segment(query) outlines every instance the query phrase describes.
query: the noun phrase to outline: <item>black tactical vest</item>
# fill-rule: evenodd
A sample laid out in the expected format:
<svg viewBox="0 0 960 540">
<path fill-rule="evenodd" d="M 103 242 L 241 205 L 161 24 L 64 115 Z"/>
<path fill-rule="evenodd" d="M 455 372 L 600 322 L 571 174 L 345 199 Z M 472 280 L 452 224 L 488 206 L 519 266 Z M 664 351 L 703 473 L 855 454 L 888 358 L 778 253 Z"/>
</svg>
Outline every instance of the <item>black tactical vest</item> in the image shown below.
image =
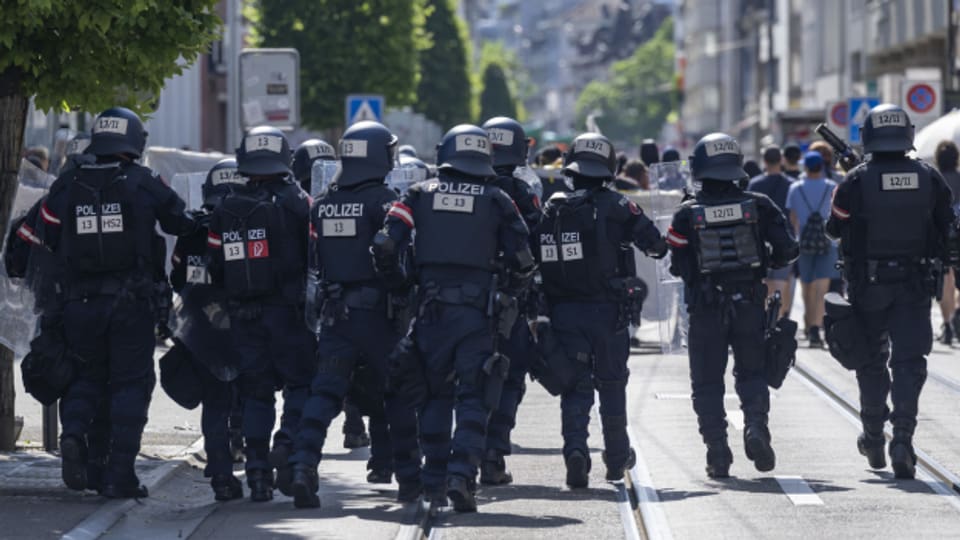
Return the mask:
<svg viewBox="0 0 960 540">
<path fill-rule="evenodd" d="M 591 192 L 579 190 L 571 193 L 557 192 L 552 196 L 545 209 L 544 217 L 534 230 L 533 238 L 539 261 L 544 290 L 548 296 L 588 299 L 608 298 L 611 292 L 610 281 L 621 273 L 618 254 L 620 244 L 607 233 L 607 213 L 603 205 L 598 204 Z"/>
<path fill-rule="evenodd" d="M 184 287 L 210 284 L 210 278 L 207 268 L 207 241 L 208 231 L 207 227 L 200 227 L 195 233 L 178 238 L 175 249 L 175 255 L 170 275 L 170 280 L 175 290 L 179 291 Z"/>
<path fill-rule="evenodd" d="M 869 163 L 860 174 L 861 207 L 855 218 L 865 238 L 855 238 L 854 243 L 862 242 L 864 255 L 867 259 L 922 258 L 930 253 L 928 241 L 932 222 L 933 200 L 933 183 L 928 171 L 918 162 L 904 158 L 902 161 Z"/>
<path fill-rule="evenodd" d="M 329 192 L 315 203 L 311 211 L 311 222 L 321 266 L 321 278 L 327 281 L 339 283 L 353 283 L 376 280 L 370 252 L 373 237 L 383 224 L 382 204 L 396 198 L 387 194 L 388 189 L 379 184 L 370 184 L 355 190 L 340 189 Z"/>
<path fill-rule="evenodd" d="M 415 256 L 417 266 L 438 265 L 455 265 L 484 270 L 492 270 L 498 247 L 498 231 L 501 220 L 493 196 L 495 188 L 482 184 L 441 177 L 421 184 L 421 193 L 412 209 L 415 221 Z"/>
<path fill-rule="evenodd" d="M 691 228 L 694 232 L 692 242 L 697 258 L 699 272 L 705 275 L 712 275 L 748 278 L 752 276 L 751 271 L 762 269 L 764 262 L 763 256 L 765 248 L 758 231 L 758 209 L 755 200 L 748 200 L 706 204 L 699 202 L 690 206 Z"/>
<path fill-rule="evenodd" d="M 278 257 L 285 233 L 281 208 L 270 191 L 253 189 L 235 192 L 224 200 L 219 209 L 223 217 L 221 238 L 224 262 L 224 289 L 231 298 L 252 298 L 265 296 L 278 292 L 281 285 L 281 262 Z"/>
<path fill-rule="evenodd" d="M 151 229 L 138 222 L 138 213 L 136 207 L 136 196 L 139 183 L 135 176 L 128 177 L 117 164 L 83 166 L 77 173 L 75 178 L 67 184 L 68 215 L 64 217 L 64 239 L 63 252 L 67 267 L 71 273 L 86 275 L 125 272 L 146 267 L 151 241 Z"/>
</svg>

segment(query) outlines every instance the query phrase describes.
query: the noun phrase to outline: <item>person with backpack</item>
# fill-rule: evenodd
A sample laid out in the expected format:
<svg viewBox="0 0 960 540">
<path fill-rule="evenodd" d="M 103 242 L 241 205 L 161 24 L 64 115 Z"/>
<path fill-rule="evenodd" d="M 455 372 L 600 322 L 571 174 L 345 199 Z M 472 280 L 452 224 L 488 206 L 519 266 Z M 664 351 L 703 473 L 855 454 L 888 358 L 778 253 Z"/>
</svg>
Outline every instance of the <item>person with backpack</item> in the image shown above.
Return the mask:
<svg viewBox="0 0 960 540">
<path fill-rule="evenodd" d="M 223 199 L 210 218 L 208 240 L 208 270 L 213 284 L 222 287 L 226 296 L 233 344 L 238 353 L 239 393 L 242 401 L 247 481 L 252 502 L 265 502 L 272 499 L 274 480 L 269 457 L 271 433 L 276 419 L 275 390 L 284 389 L 284 406 L 281 430 L 285 435 L 274 444 L 290 445 L 316 370 L 316 340 L 306 327 L 302 311 L 305 295 L 309 206 L 309 197 L 296 182 L 289 168 L 291 155 L 288 141 L 280 130 L 270 127 L 255 127 L 246 133 L 237 152 L 237 173 L 249 178 L 248 184 L 237 187 Z"/>
<path fill-rule="evenodd" d="M 660 259 L 667 254 L 667 244 L 654 224 L 635 203 L 606 186 L 615 178 L 616 156 L 613 146 L 607 138 L 594 132 L 577 136 L 565 157 L 563 173 L 572 180 L 574 192 L 556 192 L 544 206 L 544 215 L 533 234 L 534 253 L 539 263 L 550 322 L 549 329 L 578 374 L 561 393 L 561 421 L 567 485 L 572 488 L 587 488 L 591 461 L 587 438 L 595 389 L 599 394 L 607 481 L 618 481 L 637 462 L 627 434 L 626 386 L 628 381 L 629 324 L 639 322 L 640 287 L 634 264 L 634 245 L 649 256 Z M 538 335 L 542 340 L 547 335 L 538 328 Z"/>
<path fill-rule="evenodd" d="M 788 193 L 794 180 L 782 172 L 782 153 L 780 148 L 774 144 L 765 148 L 762 156 L 765 174 L 752 178 L 748 185 L 748 191 L 761 193 L 769 197 L 781 211 L 785 210 Z M 780 317 L 788 317 L 791 311 L 795 287 L 795 278 L 792 266 L 769 270 L 765 281 L 768 288 L 768 295 L 772 296 L 778 291 L 781 295 L 782 301 Z"/>
<path fill-rule="evenodd" d="M 798 265 L 804 309 L 805 332 L 811 348 L 822 348 L 824 343 L 820 334 L 824 313 L 824 296 L 829 290 L 831 278 L 840 277 L 836 265 L 839 256 L 836 246 L 826 235 L 825 224 L 830 215 L 831 202 L 836 183 L 825 178 L 825 165 L 821 154 L 815 151 L 808 151 L 803 158 L 805 172 L 800 181 L 791 185 L 787 198 L 786 207 L 800 246 Z"/>
<path fill-rule="evenodd" d="M 147 134 L 139 117 L 131 110 L 119 107 L 103 111 L 94 122 L 88 153 L 96 156 L 96 163 L 84 163 L 58 177 L 39 212 L 45 229 L 44 241 L 62 266 L 61 282 L 62 322 L 67 347 L 83 359 L 83 366 L 61 400 L 61 435 L 62 477 L 68 488 L 82 490 L 90 487 L 89 455 L 97 437 L 93 437 L 102 400 L 109 411 L 109 449 L 100 494 L 110 498 L 140 498 L 149 495 L 136 474 L 135 466 L 155 382 L 153 354 L 156 344 L 156 312 L 154 271 L 161 262 L 154 249 L 154 231 L 157 224 L 168 234 L 189 235 L 198 227 L 194 219 L 185 213 L 185 202 L 152 170 L 135 162 L 144 152 Z"/>
<path fill-rule="evenodd" d="M 674 215 L 667 237 L 671 250 L 670 272 L 682 279 L 689 316 L 689 359 L 693 406 L 702 439 L 706 446 L 706 474 L 712 478 L 728 478 L 733 455 L 728 443 L 724 398 L 725 390 L 724 379 L 730 348 L 733 352 L 733 375 L 744 418 L 743 438 L 746 455 L 760 473 L 774 470 L 776 460 L 768 424 L 770 401 L 766 369 L 770 360 L 765 343 L 765 303 L 767 288 L 762 282 L 769 268 L 786 268 L 796 259 L 798 247 L 780 210 L 766 195 L 740 190 L 739 180 L 747 176 L 742 168 L 743 158 L 738 141 L 725 133 L 712 133 L 698 141 L 690 158 L 693 179 L 702 184 L 702 189 L 684 203 Z"/>
</svg>

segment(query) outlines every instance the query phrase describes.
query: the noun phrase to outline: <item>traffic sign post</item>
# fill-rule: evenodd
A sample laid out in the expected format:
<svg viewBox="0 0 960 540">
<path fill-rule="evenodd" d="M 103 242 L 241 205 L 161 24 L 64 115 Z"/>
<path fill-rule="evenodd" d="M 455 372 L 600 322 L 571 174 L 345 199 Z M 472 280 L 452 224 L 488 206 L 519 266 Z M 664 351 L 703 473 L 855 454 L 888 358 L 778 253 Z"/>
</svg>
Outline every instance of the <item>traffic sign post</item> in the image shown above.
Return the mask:
<svg viewBox="0 0 960 540">
<path fill-rule="evenodd" d="M 864 122 L 870 110 L 874 107 L 880 104 L 880 99 L 876 97 L 852 97 L 848 99 L 848 114 L 849 136 L 848 140 L 852 144 L 862 144 L 860 129 Z"/>
<path fill-rule="evenodd" d="M 347 128 L 358 121 L 371 121 L 382 122 L 383 114 L 385 106 L 385 101 L 383 95 L 351 94 L 346 97 L 345 104 L 345 124 Z"/>
<path fill-rule="evenodd" d="M 848 136 L 849 132 L 848 128 L 849 124 L 849 109 L 847 100 L 829 101 L 825 111 L 825 122 L 828 128 L 840 137 L 845 138 Z"/>
<path fill-rule="evenodd" d="M 940 82 L 934 81 L 909 81 L 903 81 L 901 88 L 902 106 L 909 115 L 912 122 L 917 130 L 921 129 L 941 116 L 942 108 L 942 86 Z"/>
<path fill-rule="evenodd" d="M 299 125 L 300 101 L 299 86 L 299 52 L 295 49 L 243 49 L 239 59 L 239 73 L 240 125 L 243 129 L 263 125 L 272 126 L 283 130 L 292 131 Z"/>
</svg>

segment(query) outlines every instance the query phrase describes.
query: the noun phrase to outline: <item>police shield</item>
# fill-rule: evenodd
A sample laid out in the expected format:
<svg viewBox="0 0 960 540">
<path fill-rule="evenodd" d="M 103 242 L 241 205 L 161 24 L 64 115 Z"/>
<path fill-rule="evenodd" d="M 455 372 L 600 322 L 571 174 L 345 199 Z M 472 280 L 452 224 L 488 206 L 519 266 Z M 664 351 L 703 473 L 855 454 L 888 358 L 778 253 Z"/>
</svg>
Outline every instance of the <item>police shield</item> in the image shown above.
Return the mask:
<svg viewBox="0 0 960 540">
<path fill-rule="evenodd" d="M 322 195 L 336 179 L 340 170 L 340 162 L 335 160 L 318 159 L 313 163 L 311 171 L 311 185 L 310 193 L 311 197 L 316 198 Z"/>
<path fill-rule="evenodd" d="M 400 165 L 389 172 L 386 178 L 386 185 L 392 189 L 400 196 L 406 193 L 411 185 L 427 180 L 427 170 L 423 168 L 412 165 Z"/>
<path fill-rule="evenodd" d="M 536 195 L 539 201 L 543 199 L 543 182 L 536 172 L 528 166 L 525 165 L 514 168 L 513 177 L 523 181 L 529 186 Z"/>
<path fill-rule="evenodd" d="M 178 173 L 173 176 L 170 182 L 172 189 L 185 201 L 187 210 L 199 210 L 203 205 L 202 187 L 206 179 L 207 171 L 202 172 Z"/>
<path fill-rule="evenodd" d="M 19 359 L 30 351 L 30 343 L 36 334 L 38 318 L 53 297 L 55 289 L 53 255 L 42 245 L 44 240 L 43 220 L 36 214 L 40 211 L 38 204 L 47 193 L 55 178 L 23 159 L 20 169 L 4 247 L 4 268 L 0 269 L 0 307 L 5 315 L 0 318 L 0 343 L 13 350 Z M 33 210 L 34 223 L 27 223 L 23 220 Z"/>
<path fill-rule="evenodd" d="M 670 255 L 660 260 L 644 259 L 645 273 L 652 274 L 657 292 L 648 302 L 648 306 L 644 311 L 644 318 L 656 323 L 662 352 L 666 354 L 683 353 L 687 346 L 688 320 L 683 298 L 684 286 L 681 279 L 670 274 Z M 686 161 L 655 163 L 649 168 L 650 190 L 639 204 L 655 223 L 661 234 L 666 234 L 671 224 L 673 216 L 688 193 L 693 189 L 689 167 Z"/>
<path fill-rule="evenodd" d="M 213 376 L 222 381 L 229 382 L 237 377 L 238 371 L 235 363 L 237 355 L 231 344 L 230 327 L 230 320 L 226 306 L 226 299 L 221 289 L 214 287 L 197 284 L 185 287 L 175 302 L 171 314 L 171 327 L 174 337 L 182 343 L 196 361 L 208 368 Z M 188 280 L 190 271 L 188 266 Z"/>
</svg>

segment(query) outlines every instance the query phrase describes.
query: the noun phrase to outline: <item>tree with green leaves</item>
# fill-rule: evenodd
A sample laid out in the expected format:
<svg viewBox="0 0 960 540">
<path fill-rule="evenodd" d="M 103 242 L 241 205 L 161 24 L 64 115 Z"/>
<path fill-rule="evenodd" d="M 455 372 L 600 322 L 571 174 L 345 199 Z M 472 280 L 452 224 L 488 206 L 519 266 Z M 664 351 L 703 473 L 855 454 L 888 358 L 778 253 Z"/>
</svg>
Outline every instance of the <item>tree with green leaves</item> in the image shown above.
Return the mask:
<svg viewBox="0 0 960 540">
<path fill-rule="evenodd" d="M 159 95 L 165 79 L 182 72 L 181 57 L 191 64 L 218 36 L 221 23 L 213 10 L 217 0 L 195 0 L 176 2 L 152 0 L 19 0 L 4 2 L 0 26 L 0 182 L 0 238 L 4 238 L 16 189 L 27 111 L 32 96 L 38 109 L 83 110 L 94 112 L 120 104 L 139 112 L 149 110 L 151 96 Z M 13 352 L 3 348 L 0 352 L 0 450 L 13 450 Z"/>
<path fill-rule="evenodd" d="M 382 94 L 390 106 L 408 105 L 415 100 L 418 78 L 417 53 L 427 43 L 423 33 L 424 17 L 423 0 L 257 0 L 244 13 L 253 23 L 253 39 L 259 47 L 294 47 L 301 53 L 300 72 L 302 120 L 306 126 L 316 129 L 334 128 L 344 123 L 344 100 L 348 94 L 359 93 Z"/>
<path fill-rule="evenodd" d="M 517 105 L 509 87 L 505 73 L 499 64 L 490 63 L 483 72 L 483 90 L 480 97 L 480 115 L 481 121 L 497 116 L 517 117 Z"/>
<path fill-rule="evenodd" d="M 594 81 L 587 85 L 578 98 L 576 109 L 578 125 L 583 125 L 588 115 L 598 113 L 596 120 L 603 133 L 612 139 L 640 143 L 644 138 L 655 137 L 660 131 L 669 114 L 676 106 L 673 30 L 672 19 L 666 19 L 652 39 L 639 46 L 629 58 L 612 64 L 608 81 Z"/>
<path fill-rule="evenodd" d="M 456 2 L 452 0 L 427 0 L 425 28 L 426 36 L 430 41 L 430 45 L 420 53 L 420 79 L 414 109 L 440 125 L 444 129 L 470 121 L 472 117 L 472 83 L 469 68 L 469 49 L 470 43 L 465 23 L 456 13 Z"/>
<path fill-rule="evenodd" d="M 476 123 L 481 123 L 490 118 L 482 110 L 483 95 L 486 90 L 485 77 L 491 65 L 497 66 L 491 73 L 494 82 L 498 81 L 497 70 L 501 75 L 512 103 L 512 108 L 515 112 L 515 116 L 510 116 L 520 121 L 525 120 L 525 110 L 523 106 L 523 100 L 535 94 L 536 88 L 527 75 L 527 71 L 519 60 L 514 51 L 508 49 L 500 42 L 485 42 L 481 50 L 474 87 L 479 116 Z M 503 94 L 502 89 L 494 91 Z"/>
</svg>

